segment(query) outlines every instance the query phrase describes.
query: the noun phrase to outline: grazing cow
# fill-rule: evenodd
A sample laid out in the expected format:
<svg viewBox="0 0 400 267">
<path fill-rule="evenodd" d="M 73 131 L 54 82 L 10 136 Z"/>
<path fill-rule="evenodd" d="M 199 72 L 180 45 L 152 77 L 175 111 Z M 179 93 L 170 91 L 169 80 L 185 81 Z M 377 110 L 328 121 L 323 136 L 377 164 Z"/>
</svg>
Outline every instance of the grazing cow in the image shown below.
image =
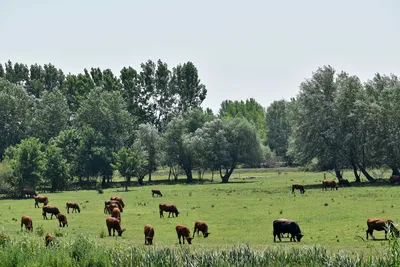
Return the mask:
<svg viewBox="0 0 400 267">
<path fill-rule="evenodd" d="M 203 235 L 204 238 L 207 238 L 210 233 L 209 231 L 208 233 L 208 225 L 204 221 L 198 220 L 195 223 L 194 228 L 193 239 L 196 232 L 199 237 L 199 232 L 201 231 Z"/>
<path fill-rule="evenodd" d="M 291 234 L 290 241 L 292 241 L 296 242 L 296 238 L 299 243 L 303 235 L 300 229 L 299 225 L 295 222 L 291 220 L 285 219 L 279 219 L 273 221 L 273 228 L 274 242 L 276 242 L 276 237 L 277 235 L 280 242 L 281 240 L 281 234 L 284 233 L 289 233 Z"/>
<path fill-rule="evenodd" d="M 54 214 L 54 216 L 56 216 L 60 213 L 59 209 L 57 207 L 53 206 L 43 206 L 42 208 L 43 212 L 42 214 L 44 219 L 48 219 L 47 217 L 47 213 L 51 213 L 51 220 Z"/>
<path fill-rule="evenodd" d="M 176 227 L 176 231 L 178 236 L 179 244 L 183 244 L 181 243 L 181 238 L 182 236 L 183 243 L 184 245 L 185 243 L 185 238 L 190 245 L 193 238 L 191 237 L 190 236 L 190 231 L 186 226 L 179 224 Z"/>
<path fill-rule="evenodd" d="M 174 213 L 177 218 L 179 213 L 179 212 L 176 206 L 176 205 L 165 203 L 161 203 L 160 202 L 159 207 L 160 218 L 164 217 L 163 214 L 164 210 L 165 212 L 169 212 L 168 219 L 170 216 L 172 212 L 172 217 L 174 217 Z"/>
<path fill-rule="evenodd" d="M 26 196 L 31 197 L 37 196 L 37 194 L 34 190 L 24 189 L 23 189 L 21 193 L 21 196 L 24 197 Z"/>
<path fill-rule="evenodd" d="M 27 230 L 33 231 L 33 224 L 32 219 L 28 216 L 22 216 L 21 221 L 21 231 L 23 227 L 24 224 L 26 229 Z"/>
<path fill-rule="evenodd" d="M 390 183 L 393 184 L 400 183 L 400 176 L 398 175 L 392 175 L 389 180 Z"/>
<path fill-rule="evenodd" d="M 115 200 L 119 202 L 121 205 L 123 209 L 125 207 L 125 205 L 122 198 L 118 196 L 114 196 L 109 199 L 111 200 Z"/>
<path fill-rule="evenodd" d="M 114 207 L 118 207 L 120 209 L 121 213 L 123 212 L 123 208 L 120 202 L 116 200 L 107 200 L 106 202 L 105 200 L 105 204 L 104 213 L 107 214 L 111 214 L 111 212 Z"/>
<path fill-rule="evenodd" d="M 303 194 L 304 194 L 305 190 L 303 185 L 299 184 L 293 184 L 292 187 L 292 193 L 294 193 L 295 189 L 299 189 L 300 193 Z"/>
<path fill-rule="evenodd" d="M 350 182 L 346 179 L 339 179 L 339 180 L 338 184 L 342 186 L 343 187 L 348 186 L 346 187 L 350 187 Z"/>
<path fill-rule="evenodd" d="M 115 209 L 114 207 L 111 213 L 111 217 L 116 218 L 121 222 L 121 217 L 119 208 L 115 207 Z"/>
<path fill-rule="evenodd" d="M 162 197 L 162 194 L 160 190 L 156 189 L 152 189 L 152 197 L 154 197 L 156 195 Z"/>
<path fill-rule="evenodd" d="M 336 182 L 332 180 L 324 180 L 322 184 L 323 186 L 323 188 L 321 188 L 327 190 L 328 187 L 331 188 L 332 191 L 335 187 L 337 191 L 338 189 L 338 187 Z"/>
<path fill-rule="evenodd" d="M 59 227 L 65 227 L 65 225 L 68 227 L 67 217 L 64 214 L 60 213 L 59 214 L 55 216 L 58 218 L 59 222 Z"/>
<path fill-rule="evenodd" d="M 122 234 L 125 230 L 126 229 L 121 229 L 120 222 L 118 219 L 111 217 L 110 217 L 106 219 L 106 224 L 108 229 L 109 235 L 110 237 L 111 235 L 111 228 L 113 231 L 113 236 L 115 236 L 115 231 L 119 232 L 118 233 L 118 236 L 122 236 Z"/>
<path fill-rule="evenodd" d="M 367 228 L 366 233 L 366 240 L 370 234 L 373 240 L 376 238 L 373 235 L 373 231 L 376 230 L 376 231 L 380 231 L 384 230 L 385 232 L 385 239 L 387 239 L 387 232 L 392 231 L 390 232 L 394 232 L 397 237 L 399 233 L 398 229 L 394 226 L 393 221 L 389 219 L 375 218 L 369 218 L 367 221 L 368 230 Z"/>
<path fill-rule="evenodd" d="M 47 205 L 49 201 L 48 202 L 48 197 L 46 196 L 34 196 L 35 203 L 35 207 L 36 207 L 40 208 L 38 204 L 39 203 L 43 203 L 43 206 Z"/>
<path fill-rule="evenodd" d="M 47 233 L 45 237 L 45 244 L 47 248 L 49 244 L 52 243 L 53 243 L 53 242 L 56 238 L 55 236 L 48 233 Z"/>
<path fill-rule="evenodd" d="M 154 243 L 152 243 L 154 235 L 154 229 L 151 225 L 147 224 L 144 227 L 145 243 L 145 245 L 151 245 Z"/>
<path fill-rule="evenodd" d="M 69 215 L 69 211 L 70 207 L 72 210 L 72 214 L 75 210 L 75 214 L 78 210 L 78 213 L 80 213 L 80 209 L 78 204 L 75 202 L 67 202 L 66 205 L 67 212 Z"/>
</svg>

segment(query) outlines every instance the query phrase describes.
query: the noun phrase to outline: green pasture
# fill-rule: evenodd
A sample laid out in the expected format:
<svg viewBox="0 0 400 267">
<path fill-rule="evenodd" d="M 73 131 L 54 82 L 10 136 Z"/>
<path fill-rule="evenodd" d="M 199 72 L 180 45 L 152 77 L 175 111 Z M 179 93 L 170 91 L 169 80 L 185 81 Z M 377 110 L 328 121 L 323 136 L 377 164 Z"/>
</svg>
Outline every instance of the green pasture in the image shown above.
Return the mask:
<svg viewBox="0 0 400 267">
<path fill-rule="evenodd" d="M 102 195 L 95 191 L 72 191 L 52 194 L 46 193 L 50 201 L 49 205 L 55 205 L 66 215 L 65 203 L 69 201 L 79 202 L 82 212 L 67 214 L 69 227 L 59 229 L 56 218 L 43 220 L 41 209 L 34 207 L 34 199 L 14 200 L 0 200 L 0 230 L 16 240 L 27 234 L 35 236 L 39 242 L 44 242 L 44 237 L 39 237 L 36 233 L 39 226 L 43 226 L 44 232 L 64 234 L 59 239 L 69 240 L 83 234 L 97 240 L 101 244 L 105 246 L 126 245 L 143 246 L 144 242 L 143 228 L 145 224 L 152 224 L 155 230 L 154 242 L 156 247 L 174 247 L 179 245 L 175 230 L 176 224 L 184 224 L 193 232 L 194 222 L 199 219 L 207 221 L 211 235 L 206 239 L 196 236 L 191 246 L 195 248 L 226 248 L 247 243 L 256 250 L 268 247 L 286 248 L 316 245 L 325 246 L 331 253 L 343 251 L 349 254 L 361 254 L 368 255 L 372 249 L 373 253 L 382 253 L 387 247 L 388 240 L 363 241 L 359 236 L 365 239 L 366 221 L 368 217 L 380 217 L 391 218 L 397 223 L 400 217 L 400 204 L 398 203 L 399 187 L 382 184 L 378 186 L 367 186 L 364 182 L 361 186 L 324 191 L 320 189 L 324 173 L 286 172 L 273 172 L 259 173 L 244 172 L 239 176 L 237 171 L 229 184 L 222 184 L 216 175 L 214 181 L 191 185 L 181 184 L 172 185 L 164 184 L 128 188 L 128 192 L 118 189 L 106 189 Z M 123 197 L 126 206 L 122 214 L 122 227 L 126 229 L 121 237 L 108 237 L 105 221 L 108 216 L 103 213 L 104 201 L 115 195 Z M 273 219 L 288 218 L 298 222 L 304 235 L 301 243 L 290 243 L 288 238 L 284 238 L 282 243 L 273 243 L 272 225 Z M 158 204 L 162 202 L 177 204 L 180 213 L 178 218 L 159 218 Z M 20 217 L 27 214 L 33 218 L 34 234 L 20 232 Z M 292 183 L 302 183 L 307 190 L 303 196 L 298 191 L 292 195 L 291 188 Z M 159 198 L 151 196 L 151 188 L 159 188 L 164 196 Z M 384 232 L 373 232 L 376 238 L 384 239 Z"/>
</svg>

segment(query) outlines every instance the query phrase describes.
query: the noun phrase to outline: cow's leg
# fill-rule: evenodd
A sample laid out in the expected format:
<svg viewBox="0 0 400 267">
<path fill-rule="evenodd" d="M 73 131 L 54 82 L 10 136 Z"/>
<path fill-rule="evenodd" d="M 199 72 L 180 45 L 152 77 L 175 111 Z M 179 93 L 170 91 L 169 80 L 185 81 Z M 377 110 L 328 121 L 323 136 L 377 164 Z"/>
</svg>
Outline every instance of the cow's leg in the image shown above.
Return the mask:
<svg viewBox="0 0 400 267">
<path fill-rule="evenodd" d="M 193 233 L 193 239 L 194 237 L 196 232 L 196 228 L 195 226 Z"/>
<path fill-rule="evenodd" d="M 115 229 L 113 227 L 113 236 L 115 236 Z"/>
<path fill-rule="evenodd" d="M 111 228 L 109 226 L 108 229 L 109 236 L 111 236 Z"/>
<path fill-rule="evenodd" d="M 169 212 L 168 218 L 170 218 L 171 212 Z"/>
<path fill-rule="evenodd" d="M 181 237 L 182 236 L 178 235 L 179 244 L 183 244 L 181 242 Z"/>
<path fill-rule="evenodd" d="M 161 210 L 159 212 L 160 214 L 160 218 L 165 217 L 163 215 L 163 211 Z"/>
</svg>

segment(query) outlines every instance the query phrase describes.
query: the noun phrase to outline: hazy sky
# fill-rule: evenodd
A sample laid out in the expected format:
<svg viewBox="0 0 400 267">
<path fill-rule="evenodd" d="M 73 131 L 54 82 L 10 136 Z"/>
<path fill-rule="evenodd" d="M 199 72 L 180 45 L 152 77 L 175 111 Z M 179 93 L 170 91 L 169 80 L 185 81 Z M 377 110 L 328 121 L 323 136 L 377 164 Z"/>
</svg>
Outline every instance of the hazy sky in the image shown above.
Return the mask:
<svg viewBox="0 0 400 267">
<path fill-rule="evenodd" d="M 92 67 L 109 68 L 117 75 L 122 67 L 131 66 L 137 70 L 142 62 L 161 59 L 171 67 L 191 60 L 198 69 L 201 80 L 206 85 L 208 93 L 203 105 L 217 112 L 223 99 L 242 100 L 254 98 L 265 107 L 275 100 L 289 99 L 298 93 L 298 86 L 320 66 L 331 65 L 338 71 L 343 70 L 360 77 L 363 82 L 372 77 L 376 72 L 400 75 L 400 1 L 396 0 L 340 0 L 332 1 L 316 0 L 246 1 L 224 0 L 180 1 L 176 0 L 162 1 L 106 1 L 102 0 L 90 1 L 44 1 L 39 0 L 13 1 L 0 0 L 0 62 L 4 64 L 8 60 L 28 64 L 44 64 L 51 63 L 65 72 L 75 74 Z"/>
</svg>

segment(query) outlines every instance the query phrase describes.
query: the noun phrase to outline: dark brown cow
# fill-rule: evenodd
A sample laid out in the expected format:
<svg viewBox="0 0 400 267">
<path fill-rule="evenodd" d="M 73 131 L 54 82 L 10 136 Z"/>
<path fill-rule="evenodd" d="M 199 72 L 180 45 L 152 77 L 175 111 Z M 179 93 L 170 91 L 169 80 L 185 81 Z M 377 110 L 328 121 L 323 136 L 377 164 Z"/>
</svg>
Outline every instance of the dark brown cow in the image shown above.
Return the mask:
<svg viewBox="0 0 400 267">
<path fill-rule="evenodd" d="M 26 229 L 27 230 L 33 231 L 33 224 L 32 219 L 28 216 L 22 216 L 21 221 L 21 231 L 23 227 L 24 224 Z"/>
<path fill-rule="evenodd" d="M 147 224 L 144 227 L 145 244 L 146 245 L 152 245 L 154 234 L 154 229 L 151 225 Z"/>
<path fill-rule="evenodd" d="M 36 207 L 40 208 L 38 203 L 43 203 L 43 206 L 47 205 L 49 201 L 48 202 L 48 197 L 46 196 L 34 196 L 35 203 L 35 207 Z"/>
<path fill-rule="evenodd" d="M 48 219 L 47 217 L 47 213 L 50 213 L 51 215 L 51 220 L 54 214 L 54 216 L 56 216 L 60 213 L 59 209 L 57 207 L 53 206 L 43 206 L 42 209 L 43 213 L 42 214 L 44 219 Z"/>
<path fill-rule="evenodd" d="M 156 189 L 152 189 L 152 197 L 156 196 L 154 195 L 162 197 L 162 194 L 160 190 Z"/>
<path fill-rule="evenodd" d="M 75 202 L 67 202 L 66 205 L 67 212 L 69 215 L 69 211 L 70 207 L 72 210 L 72 214 L 75 210 L 75 214 L 78 210 L 78 213 L 80 213 L 80 209 L 79 205 Z"/>
<path fill-rule="evenodd" d="M 338 190 L 338 187 L 336 182 L 332 180 L 324 180 L 322 184 L 323 186 L 323 188 L 321 188 L 327 190 L 328 187 L 332 189 L 331 190 L 335 189 Z"/>
<path fill-rule="evenodd" d="M 121 222 L 121 216 L 119 208 L 115 207 L 115 209 L 114 207 L 111 213 L 111 217 L 116 218 Z"/>
<path fill-rule="evenodd" d="M 37 196 L 37 194 L 34 190 L 24 189 L 23 189 L 21 193 L 21 196 L 24 197 L 26 196 L 31 197 Z"/>
<path fill-rule="evenodd" d="M 106 202 L 105 200 L 105 204 L 104 213 L 107 214 L 111 214 L 111 212 L 114 207 L 118 207 L 120 209 L 121 213 L 123 212 L 123 208 L 120 202 L 116 200 L 107 200 Z"/>
<path fill-rule="evenodd" d="M 45 243 L 46 247 L 56 239 L 56 238 L 55 236 L 48 233 L 47 233 L 45 237 Z"/>
<path fill-rule="evenodd" d="M 106 224 L 108 229 L 109 235 L 110 237 L 111 235 L 111 228 L 113 231 L 113 236 L 115 236 L 115 231 L 119 232 L 118 233 L 118 236 L 122 236 L 122 234 L 125 230 L 126 229 L 121 229 L 120 222 L 118 219 L 111 217 L 110 217 L 106 219 Z"/>
<path fill-rule="evenodd" d="M 185 243 L 185 238 L 190 245 L 193 238 L 191 237 L 190 236 L 190 231 L 186 226 L 179 224 L 176 227 L 176 231 L 178 236 L 179 244 L 182 244 L 181 241 L 181 236 L 183 240 L 183 244 L 186 244 Z"/>
<path fill-rule="evenodd" d="M 339 180 L 338 184 L 343 187 L 347 186 L 345 187 L 349 187 L 351 186 L 349 181 L 346 179 L 339 179 Z"/>
<path fill-rule="evenodd" d="M 387 232 L 391 231 L 392 232 L 397 236 L 399 233 L 398 229 L 394 226 L 393 221 L 389 219 L 375 218 L 369 218 L 367 221 L 368 230 L 367 228 L 366 233 L 366 239 L 368 239 L 368 236 L 371 235 L 372 239 L 375 239 L 374 235 L 373 237 L 373 232 L 374 230 L 379 231 L 385 231 L 385 239 L 387 239 Z"/>
<path fill-rule="evenodd" d="M 125 207 L 125 205 L 122 198 L 118 196 L 114 196 L 109 199 L 111 200 L 115 200 L 119 202 L 121 205 L 123 209 Z"/>
<path fill-rule="evenodd" d="M 179 212 L 176 206 L 177 205 L 165 203 L 160 203 L 159 206 L 160 218 L 164 217 L 163 214 L 163 212 L 169 212 L 168 219 L 170 216 L 172 212 L 172 217 L 174 217 L 174 214 L 177 218 L 179 213 Z"/>
<path fill-rule="evenodd" d="M 59 222 L 59 227 L 63 227 L 67 226 L 68 227 L 67 217 L 64 214 L 60 213 L 59 214 L 55 216 L 58 218 Z"/>
<path fill-rule="evenodd" d="M 292 187 L 292 193 L 294 193 L 295 189 L 299 189 L 300 193 L 303 194 L 304 194 L 305 190 L 303 185 L 299 184 L 293 184 Z"/>
<path fill-rule="evenodd" d="M 289 233 L 291 234 L 290 241 L 292 241 L 296 242 L 296 238 L 299 243 L 303 235 L 300 229 L 299 225 L 295 222 L 291 220 L 285 219 L 279 219 L 273 221 L 273 228 L 274 242 L 276 242 L 276 236 L 278 236 L 279 241 L 281 241 L 281 237 L 283 233 Z"/>
<path fill-rule="evenodd" d="M 201 231 L 203 235 L 204 238 L 207 238 L 210 233 L 208 231 L 208 224 L 203 221 L 199 220 L 195 222 L 194 228 L 193 239 L 196 232 L 199 237 L 199 232 Z"/>
<path fill-rule="evenodd" d="M 389 180 L 390 183 L 393 184 L 397 184 L 395 183 L 399 184 L 400 182 L 400 176 L 398 175 L 392 175 Z"/>
</svg>

